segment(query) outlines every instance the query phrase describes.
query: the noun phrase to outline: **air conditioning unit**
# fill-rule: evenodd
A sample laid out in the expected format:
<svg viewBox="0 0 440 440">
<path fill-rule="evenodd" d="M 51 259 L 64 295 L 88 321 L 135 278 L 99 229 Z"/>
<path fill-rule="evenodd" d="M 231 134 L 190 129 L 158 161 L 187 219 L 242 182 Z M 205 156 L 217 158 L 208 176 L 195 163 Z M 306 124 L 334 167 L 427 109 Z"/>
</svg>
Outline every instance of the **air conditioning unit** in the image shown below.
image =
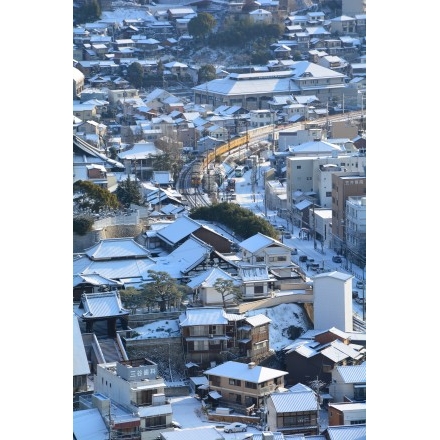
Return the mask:
<svg viewBox="0 0 440 440">
<path fill-rule="evenodd" d="M 214 335 L 213 334 L 209 334 L 209 338 L 213 338 Z"/>
</svg>

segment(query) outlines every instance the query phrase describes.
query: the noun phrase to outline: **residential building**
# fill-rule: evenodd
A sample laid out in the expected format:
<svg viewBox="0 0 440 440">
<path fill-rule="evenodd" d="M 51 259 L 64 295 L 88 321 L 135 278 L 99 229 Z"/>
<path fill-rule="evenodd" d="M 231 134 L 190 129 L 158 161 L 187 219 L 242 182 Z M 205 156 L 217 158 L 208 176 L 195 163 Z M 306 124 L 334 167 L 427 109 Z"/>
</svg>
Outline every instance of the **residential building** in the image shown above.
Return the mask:
<svg viewBox="0 0 440 440">
<path fill-rule="evenodd" d="M 228 313 L 218 307 L 204 307 L 202 308 L 188 308 L 179 318 L 179 325 L 181 329 L 182 339 L 186 362 L 191 362 L 203 368 L 221 363 L 231 357 L 248 362 L 260 361 L 269 355 L 269 325 L 271 321 L 263 315 L 258 314 L 248 318 L 243 314 Z"/>
<path fill-rule="evenodd" d="M 347 236 L 350 232 L 351 248 L 352 253 L 361 253 L 360 241 L 354 240 L 356 231 L 360 233 L 357 237 L 361 240 L 365 229 L 366 207 L 366 181 L 365 168 L 366 166 L 365 155 L 358 155 L 359 163 L 364 169 L 359 172 L 347 171 L 338 170 L 331 175 L 332 213 L 332 223 L 331 228 L 333 248 L 338 250 L 340 254 L 347 256 Z M 348 228 L 347 221 L 347 206 L 350 206 L 350 228 Z M 353 198 L 349 205 L 346 204 L 351 196 Z M 344 164 L 349 164 L 351 161 L 344 162 Z M 359 247 L 354 247 L 355 242 Z"/>
<path fill-rule="evenodd" d="M 366 402 L 358 402 L 354 403 L 348 402 L 343 402 L 341 403 L 329 403 L 328 408 L 328 416 L 329 420 L 328 422 L 329 426 L 351 425 L 366 424 Z"/>
<path fill-rule="evenodd" d="M 257 408 L 264 405 L 266 397 L 280 388 L 284 388 L 284 378 L 289 372 L 260 366 L 252 362 L 247 364 L 233 361 L 229 361 L 205 371 L 204 374 L 208 377 L 210 390 L 216 392 L 220 395 L 219 400 L 219 404 L 223 406 L 229 403 L 243 405 L 247 408 L 253 406 Z"/>
<path fill-rule="evenodd" d="M 366 353 L 365 345 L 358 341 L 352 342 L 351 337 L 357 332 L 344 332 L 334 327 L 327 330 L 311 330 L 302 335 L 291 344 L 284 348 L 286 369 L 288 372 L 286 379 L 287 384 L 308 383 L 313 380 L 318 379 L 328 385 L 332 380 L 332 372 L 338 365 L 358 365 L 365 361 Z M 324 388 L 331 396 L 327 396 L 325 399 L 335 401 L 334 394 L 329 391 L 329 385 Z"/>
<path fill-rule="evenodd" d="M 319 410 L 320 408 L 316 394 L 312 389 L 300 383 L 298 383 L 288 391 L 272 393 L 267 399 L 267 428 L 271 431 L 277 431 L 286 434 L 294 434 L 313 435 L 319 433 Z"/>
<path fill-rule="evenodd" d="M 165 391 L 166 385 L 164 381 L 158 374 L 158 365 L 144 357 L 143 359 L 132 359 L 127 361 L 98 364 L 94 382 L 95 394 L 101 395 L 120 406 L 138 420 L 138 428 L 141 435 L 140 440 L 157 438 L 157 430 L 172 427 L 172 408 L 170 403 L 165 397 Z M 112 417 L 110 410 L 106 417 Z M 119 429 L 123 431 L 123 426 Z"/>
<path fill-rule="evenodd" d="M 332 397 L 332 403 L 347 402 L 366 402 L 366 362 L 363 362 L 357 365 L 337 365 L 331 373 L 331 379 L 329 387 L 329 392 Z"/>
</svg>

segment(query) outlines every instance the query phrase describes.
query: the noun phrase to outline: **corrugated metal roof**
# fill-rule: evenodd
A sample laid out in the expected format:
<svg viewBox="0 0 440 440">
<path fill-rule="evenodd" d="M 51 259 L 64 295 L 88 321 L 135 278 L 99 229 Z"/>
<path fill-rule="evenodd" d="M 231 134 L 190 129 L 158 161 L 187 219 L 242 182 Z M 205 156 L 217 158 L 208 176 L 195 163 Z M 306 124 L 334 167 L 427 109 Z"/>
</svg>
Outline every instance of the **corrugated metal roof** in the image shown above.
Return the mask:
<svg viewBox="0 0 440 440">
<path fill-rule="evenodd" d="M 246 282 L 253 281 L 264 281 L 269 280 L 269 276 L 268 271 L 266 265 L 247 265 L 245 266 L 240 266 L 238 273 L 242 280 Z"/>
<path fill-rule="evenodd" d="M 315 393 L 312 391 L 305 391 L 301 392 L 294 392 L 272 393 L 269 398 L 273 403 L 277 413 L 293 412 L 306 411 L 317 411 L 317 402 Z"/>
<path fill-rule="evenodd" d="M 257 315 L 256 315 L 249 317 L 246 318 L 246 322 L 247 322 L 254 327 L 259 326 L 272 322 L 270 318 L 263 314 L 259 314 Z"/>
<path fill-rule="evenodd" d="M 333 426 L 329 426 L 326 430 L 329 440 L 366 440 L 366 425 L 365 424 L 361 425 L 355 425 Z"/>
<path fill-rule="evenodd" d="M 337 366 L 336 369 L 345 383 L 366 383 L 366 364 L 365 362 L 359 365 L 349 366 Z"/>
<path fill-rule="evenodd" d="M 200 438 L 203 438 L 203 440 L 224 440 L 224 436 L 218 431 L 213 427 L 204 427 L 200 428 L 189 428 L 183 429 L 176 431 L 165 431 L 161 432 L 161 436 L 166 440 L 192 440 Z"/>
<path fill-rule="evenodd" d="M 78 321 L 78 318 L 74 313 L 73 318 L 73 376 L 86 375 L 90 374 L 90 369 L 82 337 L 81 332 Z"/>
</svg>

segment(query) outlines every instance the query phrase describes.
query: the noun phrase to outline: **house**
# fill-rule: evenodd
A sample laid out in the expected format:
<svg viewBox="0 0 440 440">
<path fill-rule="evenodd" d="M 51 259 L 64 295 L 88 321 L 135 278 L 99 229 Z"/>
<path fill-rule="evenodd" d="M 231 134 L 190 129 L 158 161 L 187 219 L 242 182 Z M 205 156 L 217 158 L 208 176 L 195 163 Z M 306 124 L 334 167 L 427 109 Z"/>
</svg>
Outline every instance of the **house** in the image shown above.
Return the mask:
<svg viewBox="0 0 440 440">
<path fill-rule="evenodd" d="M 267 357 L 269 353 L 269 327 L 271 320 L 261 313 L 253 316 L 247 316 L 243 314 L 228 313 L 219 307 L 206 307 L 200 308 L 189 308 L 179 317 L 179 321 L 186 360 L 196 366 L 204 368 L 223 362 L 231 355 L 237 359 L 247 362 L 256 362 Z"/>
<path fill-rule="evenodd" d="M 172 428 L 172 406 L 165 396 L 166 385 L 163 379 L 158 375 L 158 365 L 146 358 L 140 358 L 123 361 L 98 364 L 94 380 L 95 392 L 124 408 L 137 422 L 139 431 L 154 431 Z"/>
<path fill-rule="evenodd" d="M 237 303 L 237 301 L 233 296 L 229 295 L 224 298 L 222 297 L 221 293 L 216 290 L 215 285 L 216 281 L 219 279 L 232 282 L 235 287 L 241 286 L 241 282 L 223 270 L 217 267 L 213 267 L 190 279 L 192 280 L 186 285 L 193 290 L 193 294 L 194 302 L 202 304 L 203 306 L 224 305 L 222 304 L 233 305 Z"/>
<path fill-rule="evenodd" d="M 337 365 L 331 373 L 331 382 L 329 386 L 329 393 L 332 397 L 332 403 L 347 402 L 366 402 L 366 362 L 362 362 L 361 364 L 355 365 Z"/>
<path fill-rule="evenodd" d="M 291 265 L 291 248 L 278 241 L 259 232 L 257 234 L 243 241 L 238 244 L 243 263 L 255 265 L 256 264 L 264 264 L 269 268 L 280 266 Z"/>
<path fill-rule="evenodd" d="M 318 378 L 329 385 L 332 379 L 332 372 L 337 366 L 344 365 L 358 365 L 364 362 L 366 358 L 366 351 L 365 346 L 360 343 L 351 343 L 351 332 L 344 332 L 333 328 L 325 331 L 314 330 L 313 332 L 307 332 L 299 337 L 291 344 L 284 348 L 286 369 L 288 372 L 287 380 L 289 384 L 295 384 L 299 382 L 306 383 L 314 378 Z"/>
<path fill-rule="evenodd" d="M 116 182 L 116 177 L 114 173 L 118 171 L 123 171 L 125 167 L 121 162 L 111 159 L 105 155 L 103 151 L 99 151 L 97 147 L 92 145 L 77 135 L 73 135 L 73 182 L 80 180 L 91 180 L 103 187 L 108 188 L 112 187 Z"/>
<path fill-rule="evenodd" d="M 241 286 L 243 295 L 242 297 L 243 301 L 254 299 L 260 299 L 265 298 L 271 295 L 271 284 L 274 280 L 274 277 L 269 274 L 267 266 L 263 264 L 257 264 L 253 265 L 245 264 L 239 264 L 238 271 L 238 276 L 241 281 Z"/>
<path fill-rule="evenodd" d="M 366 402 L 358 402 L 354 403 L 346 402 L 341 403 L 330 403 L 328 406 L 328 410 L 329 426 L 350 425 L 366 424 Z"/>
<path fill-rule="evenodd" d="M 208 377 L 209 383 L 210 393 L 217 393 L 219 403 L 223 406 L 238 404 L 248 408 L 254 405 L 255 409 L 263 406 L 268 395 L 280 388 L 284 388 L 284 378 L 289 372 L 256 365 L 255 362 L 245 363 L 229 361 L 207 370 L 203 373 Z"/>
<path fill-rule="evenodd" d="M 319 433 L 319 405 L 315 391 L 305 385 L 298 383 L 288 391 L 272 393 L 267 399 L 267 428 L 271 431 L 277 431 L 286 434 L 298 434 L 311 435 Z"/>
</svg>

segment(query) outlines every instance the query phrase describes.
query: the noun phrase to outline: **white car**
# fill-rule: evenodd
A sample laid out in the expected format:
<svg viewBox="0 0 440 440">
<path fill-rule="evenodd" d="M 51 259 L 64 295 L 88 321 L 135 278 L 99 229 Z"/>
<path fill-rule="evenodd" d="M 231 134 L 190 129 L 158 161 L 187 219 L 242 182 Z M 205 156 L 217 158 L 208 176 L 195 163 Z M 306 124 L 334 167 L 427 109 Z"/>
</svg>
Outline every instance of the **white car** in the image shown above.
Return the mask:
<svg viewBox="0 0 440 440">
<path fill-rule="evenodd" d="M 247 425 L 242 423 L 231 423 L 233 424 L 226 425 L 224 428 L 224 432 L 226 433 L 239 432 L 243 432 L 247 431 Z"/>
</svg>

